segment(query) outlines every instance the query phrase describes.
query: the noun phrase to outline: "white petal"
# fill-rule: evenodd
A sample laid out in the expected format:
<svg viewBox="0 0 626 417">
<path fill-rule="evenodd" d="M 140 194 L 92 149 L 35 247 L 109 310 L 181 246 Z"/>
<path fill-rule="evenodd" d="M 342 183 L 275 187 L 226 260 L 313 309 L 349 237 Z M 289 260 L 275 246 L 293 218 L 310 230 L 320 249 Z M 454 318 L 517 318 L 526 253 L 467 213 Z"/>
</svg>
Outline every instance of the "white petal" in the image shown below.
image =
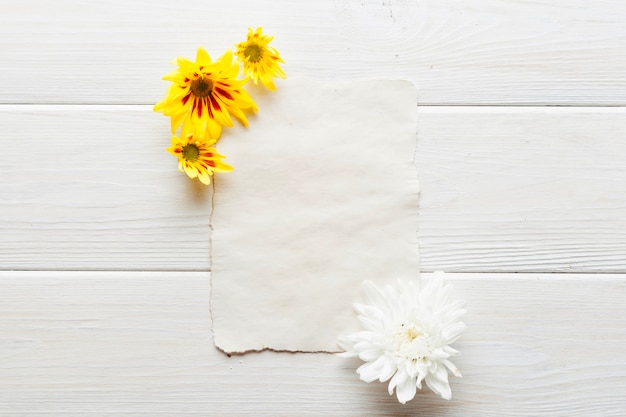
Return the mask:
<svg viewBox="0 0 626 417">
<path fill-rule="evenodd" d="M 455 320 L 457 319 L 466 313 L 466 312 L 465 308 L 464 310 L 465 302 L 461 300 L 457 300 L 449 305 L 450 311 L 452 315 L 450 318 L 451 320 Z"/>
<path fill-rule="evenodd" d="M 387 386 L 387 391 L 389 391 L 389 395 L 393 394 L 393 391 L 396 386 L 399 383 L 403 382 L 406 377 L 406 375 L 402 369 L 398 369 L 398 372 L 396 372 L 389 382 L 389 386 Z"/>
<path fill-rule="evenodd" d="M 363 285 L 363 291 L 369 306 L 377 311 L 378 315 L 376 316 L 382 320 L 388 320 L 391 313 L 393 313 L 396 308 L 396 301 L 397 297 L 396 295 L 387 293 L 388 288 L 381 289 L 377 287 L 369 281 L 366 281 Z"/>
<path fill-rule="evenodd" d="M 451 389 L 449 385 L 448 379 L 447 372 L 444 368 L 439 368 L 436 374 L 429 374 L 425 379 L 426 384 L 432 391 L 441 396 L 441 398 L 449 400 L 451 397 Z"/>
<path fill-rule="evenodd" d="M 359 375 L 361 380 L 369 383 L 379 379 L 380 374 L 380 370 L 383 365 L 381 362 L 382 357 L 377 360 L 373 362 L 368 362 L 362 365 L 356 370 Z"/>
<path fill-rule="evenodd" d="M 416 383 L 417 387 L 421 389 L 421 383 L 428 374 L 428 368 L 426 363 L 421 363 L 417 370 L 417 376 Z"/>
<path fill-rule="evenodd" d="M 458 377 L 462 377 L 462 375 L 458 369 L 451 361 L 447 360 L 442 360 L 441 363 L 452 372 L 454 376 Z"/>
<path fill-rule="evenodd" d="M 394 374 L 397 370 L 397 366 L 391 359 L 387 359 L 384 364 L 384 366 L 380 371 L 380 376 L 379 381 L 384 382 L 390 379 Z"/>
<path fill-rule="evenodd" d="M 440 270 L 439 271 L 435 271 L 433 274 L 433 277 L 437 277 L 443 279 L 445 276 L 445 272 Z"/>
<path fill-rule="evenodd" d="M 459 337 L 461 333 L 465 331 L 467 327 L 463 322 L 458 322 L 451 327 L 446 328 L 442 335 L 445 340 L 446 345 L 447 344 L 455 342 Z"/>
<path fill-rule="evenodd" d="M 457 350 L 449 346 L 445 346 L 444 349 L 447 353 L 448 353 L 449 357 L 453 357 L 461 355 L 459 354 L 461 353 Z"/>
<path fill-rule="evenodd" d="M 408 377 L 408 376 L 403 368 L 399 368 L 391 380 L 388 387 L 388 391 L 390 395 L 392 394 L 395 387 L 404 383 Z"/>
<path fill-rule="evenodd" d="M 448 372 L 460 376 L 460 372 L 448 358 L 458 355 L 458 351 L 448 346 L 457 340 L 466 327 L 459 319 L 465 314 L 464 303 L 452 300 L 452 286 L 445 282 L 443 272 L 437 272 L 421 288 L 417 280 L 398 280 L 397 284 L 377 287 L 369 281 L 363 282 L 364 304 L 354 303 L 363 331 L 338 340 L 339 346 L 345 350 L 342 357 L 358 357 L 365 362 L 357 371 L 363 381 L 371 382 L 377 379 L 383 382 L 388 381 L 388 394 L 393 395 L 394 389 L 399 402 L 404 403 L 414 398 L 417 388 L 421 388 L 423 380 L 437 394 L 446 399 L 451 399 L 451 391 L 448 379 Z M 411 342 L 401 330 L 400 325 L 416 326 L 428 341 L 428 345 L 410 345 Z M 404 358 L 409 359 L 415 355 L 424 356 L 423 360 L 415 363 L 406 363 Z"/>
<path fill-rule="evenodd" d="M 384 327 L 381 322 L 383 322 L 383 319 L 378 318 L 374 318 L 371 316 L 367 316 L 362 314 L 358 316 L 358 320 L 362 323 L 365 329 L 381 331 Z"/>
<path fill-rule="evenodd" d="M 377 348 L 367 350 L 363 351 L 360 352 L 359 357 L 362 360 L 366 362 L 376 361 L 381 356 L 383 352 L 379 349 Z"/>
<path fill-rule="evenodd" d="M 370 303 L 380 308 L 386 308 L 388 305 L 388 299 L 380 289 L 370 281 L 365 281 L 362 286 L 363 291 L 366 298 Z"/>
<path fill-rule="evenodd" d="M 367 382 L 371 382 L 377 379 L 384 382 L 390 378 L 398 370 L 391 359 L 385 356 L 381 356 L 373 362 L 369 362 L 361 366 L 357 371 L 360 375 L 362 380 Z"/>
<path fill-rule="evenodd" d="M 354 352 L 354 341 L 355 340 L 350 337 L 346 336 L 339 336 L 337 339 L 337 346 L 339 346 L 339 350 L 340 349 L 344 351 L 340 354 L 348 353 L 352 354 L 356 357 L 356 352 Z M 344 354 L 344 357 L 351 357 L 349 356 L 345 356 Z"/>
<path fill-rule="evenodd" d="M 414 378 L 408 378 L 403 383 L 398 385 L 396 389 L 396 394 L 399 402 L 404 404 L 414 398 L 416 391 L 416 383 Z"/>
<path fill-rule="evenodd" d="M 444 346 L 444 348 L 437 348 L 431 351 L 428 356 L 431 360 L 436 361 L 447 358 L 451 355 L 446 351 Z"/>
</svg>

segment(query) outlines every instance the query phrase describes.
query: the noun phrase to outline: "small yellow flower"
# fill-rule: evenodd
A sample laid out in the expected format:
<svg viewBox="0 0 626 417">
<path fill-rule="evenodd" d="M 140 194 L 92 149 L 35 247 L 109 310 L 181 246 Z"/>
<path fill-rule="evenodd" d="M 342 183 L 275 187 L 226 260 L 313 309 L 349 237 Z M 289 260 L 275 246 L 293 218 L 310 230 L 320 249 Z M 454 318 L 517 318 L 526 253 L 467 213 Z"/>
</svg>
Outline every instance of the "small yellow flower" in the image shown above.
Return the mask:
<svg viewBox="0 0 626 417">
<path fill-rule="evenodd" d="M 248 31 L 247 40 L 236 45 L 237 49 L 235 53 L 238 58 L 244 65 L 244 73 L 248 76 L 257 84 L 259 80 L 270 90 L 275 91 L 275 86 L 272 80 L 273 77 L 287 78 L 283 70 L 280 68 L 279 63 L 284 63 L 278 51 L 274 48 L 268 45 L 274 38 L 262 34 L 262 27 L 258 27 L 254 33 L 250 27 Z"/>
<path fill-rule="evenodd" d="M 197 177 L 203 184 L 210 185 L 210 178 L 214 172 L 225 172 L 232 171 L 232 167 L 222 161 L 224 156 L 218 153 L 216 149 L 210 145 L 216 144 L 216 139 L 204 139 L 204 137 L 194 134 L 190 123 L 186 123 L 183 127 L 181 137 L 172 136 L 172 146 L 166 150 L 178 158 L 179 163 L 178 167 L 181 172 L 185 172 L 192 179 Z"/>
<path fill-rule="evenodd" d="M 180 125 L 189 117 L 196 132 L 206 133 L 210 139 L 219 139 L 223 126 L 232 127 L 233 123 L 231 115 L 237 118 L 246 128 L 248 124 L 244 111 L 250 109 L 254 112 L 258 111 L 256 105 L 248 93 L 242 87 L 248 80 L 237 80 L 239 73 L 239 64 L 233 61 L 232 51 L 228 51 L 217 61 L 213 64 L 207 52 L 199 47 L 195 63 L 183 57 L 177 58 L 178 69 L 166 75 L 162 79 L 174 82 L 169 88 L 166 97 L 154 106 L 154 111 L 159 112 L 171 117 L 171 129 L 174 134 Z"/>
</svg>

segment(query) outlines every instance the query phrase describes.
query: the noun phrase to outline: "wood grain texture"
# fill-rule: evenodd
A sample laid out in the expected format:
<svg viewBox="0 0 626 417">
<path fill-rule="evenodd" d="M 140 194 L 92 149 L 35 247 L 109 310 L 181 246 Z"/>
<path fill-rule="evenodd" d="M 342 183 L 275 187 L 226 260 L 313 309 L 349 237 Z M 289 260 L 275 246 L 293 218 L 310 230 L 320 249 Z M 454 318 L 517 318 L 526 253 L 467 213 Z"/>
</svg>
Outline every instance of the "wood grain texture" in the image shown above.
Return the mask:
<svg viewBox="0 0 626 417">
<path fill-rule="evenodd" d="M 198 0 L 167 2 L 110 0 L 85 2 L 78 0 L 47 2 L 39 0 L 23 0 L 19 2 L 5 2 L 0 7 L 0 74 L 0 103 L 43 103 L 150 104 L 160 99 L 167 87 L 160 77 L 171 70 L 170 61 L 180 55 L 193 57 L 198 46 L 203 45 L 216 57 L 243 39 L 248 26 L 264 26 L 267 32 L 276 36 L 274 44 L 285 57 L 287 74 L 326 78 L 379 77 L 409 79 L 419 87 L 421 104 L 509 104 L 624 105 L 626 101 L 626 3 L 620 0 L 571 1 L 483 0 L 325 0 L 302 2 L 286 0 L 262 1 L 236 0 L 225 2 Z"/>
<path fill-rule="evenodd" d="M 419 107 L 416 164 L 421 186 L 419 232 L 422 270 L 496 271 L 626 272 L 626 152 L 626 108 L 502 108 Z M 150 106 L 0 106 L 0 122 L 6 132 L 19 132 L 19 152 L 28 155 L 28 169 L 24 171 L 24 161 L 7 152 L 0 155 L 0 193 L 3 197 L 0 224 L 0 269 L 24 269 L 209 270 L 209 217 L 211 209 L 211 190 L 177 172 L 175 159 L 163 149 L 169 145 L 168 119 L 152 112 Z"/>
<path fill-rule="evenodd" d="M 626 188 L 626 109 L 620 108 L 440 108 L 424 108 L 420 110 L 416 159 L 422 187 L 419 238 L 422 256 L 422 270 L 471 271 L 592 271 L 601 272 L 624 271 L 626 267 L 626 199 L 623 192 Z"/>
<path fill-rule="evenodd" d="M 626 360 L 622 352 L 626 341 L 626 275 L 580 275 L 528 274 L 508 275 L 448 274 L 455 287 L 455 297 L 467 299 L 468 312 L 465 318 L 468 329 L 456 345 L 463 354 L 455 361 L 465 376 L 452 379 L 453 399 L 447 403 L 428 391 L 419 392 L 415 400 L 403 407 L 387 395 L 384 384 L 359 382 L 355 370 L 359 362 L 330 355 L 265 352 L 228 357 L 213 347 L 208 306 L 210 286 L 208 272 L 0 272 L 0 416 L 104 416 L 281 415 L 482 416 L 620 416 L 625 408 Z"/>
<path fill-rule="evenodd" d="M 0 123 L 8 141 L 17 152 L 4 152 L 0 157 L 0 230 L 0 269 L 46 269 L 209 270 L 209 218 L 211 207 L 211 188 L 189 180 L 177 170 L 177 161 L 165 151 L 171 140 L 169 121 L 161 115 L 153 113 L 149 106 L 0 106 Z"/>
<path fill-rule="evenodd" d="M 626 409 L 626 254 L 626 120 L 623 109 L 605 106 L 626 106 L 626 3 L 619 0 L 422 0 L 216 1 L 156 2 L 145 0 L 41 1 L 0 2 L 0 122 L 4 152 L 0 153 L 0 417 L 297 415 L 386 416 L 623 416 Z M 408 79 L 418 85 L 418 104 L 440 107 L 420 107 L 416 164 L 422 186 L 419 236 L 423 270 L 466 271 L 449 275 L 460 298 L 468 299 L 467 331 L 457 345 L 463 354 L 456 362 L 465 378 L 452 380 L 453 401 L 447 402 L 424 390 L 407 406 L 399 406 L 382 385 L 358 382 L 355 362 L 330 355 L 265 352 L 228 357 L 215 349 L 210 331 L 209 219 L 212 191 L 182 176 L 164 149 L 169 145 L 169 122 L 150 110 L 168 87 L 160 78 L 172 68 L 169 62 L 178 55 L 193 56 L 198 45 L 206 47 L 214 58 L 241 40 L 249 26 L 264 26 L 285 59 L 288 76 L 342 79 L 382 77 Z M 598 106 L 575 108 L 531 107 L 527 105 Z"/>
</svg>

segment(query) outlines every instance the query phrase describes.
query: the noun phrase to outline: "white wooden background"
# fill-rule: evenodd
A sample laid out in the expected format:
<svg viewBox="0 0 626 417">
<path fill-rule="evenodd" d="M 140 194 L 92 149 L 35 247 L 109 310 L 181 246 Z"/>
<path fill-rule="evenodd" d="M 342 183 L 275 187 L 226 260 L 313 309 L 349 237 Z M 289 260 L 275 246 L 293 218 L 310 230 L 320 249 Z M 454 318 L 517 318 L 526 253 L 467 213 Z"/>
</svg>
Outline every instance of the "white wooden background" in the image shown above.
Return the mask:
<svg viewBox="0 0 626 417">
<path fill-rule="evenodd" d="M 626 416 L 626 3 L 620 0 L 289 0 L 85 1 L 3 0 L 0 4 L 0 304 L 0 416 L 69 416 L 340 415 L 501 416 L 505 415 Z M 213 347 L 208 306 L 210 285 L 209 238 L 210 191 L 178 174 L 174 159 L 163 150 L 169 144 L 168 121 L 151 110 L 168 85 L 160 79 L 177 55 L 193 56 L 200 44 L 217 56 L 259 24 L 276 37 L 274 43 L 287 62 L 286 73 L 322 78 L 388 77 L 412 80 L 419 89 L 419 144 L 415 159 L 422 186 L 419 233 L 423 271 L 445 270 L 468 303 L 467 331 L 458 344 L 463 379 L 452 379 L 453 399 L 447 403 L 426 390 L 405 406 L 398 405 L 381 384 L 361 384 L 353 372 L 357 364 L 328 354 L 294 354 L 267 352 L 228 357 Z"/>
</svg>

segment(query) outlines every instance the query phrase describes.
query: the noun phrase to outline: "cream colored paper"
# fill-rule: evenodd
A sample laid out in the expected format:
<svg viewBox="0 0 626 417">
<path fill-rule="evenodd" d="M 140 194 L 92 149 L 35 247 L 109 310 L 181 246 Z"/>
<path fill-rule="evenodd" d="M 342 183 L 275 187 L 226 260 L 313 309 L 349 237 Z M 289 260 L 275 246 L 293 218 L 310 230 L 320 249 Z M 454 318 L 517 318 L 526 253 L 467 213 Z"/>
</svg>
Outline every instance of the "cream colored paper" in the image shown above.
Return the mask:
<svg viewBox="0 0 626 417">
<path fill-rule="evenodd" d="M 336 337 L 359 328 L 351 304 L 359 299 L 361 281 L 368 279 L 381 283 L 398 277 L 416 277 L 418 273 L 417 221 L 418 185 L 414 158 L 417 124 L 417 102 L 415 87 L 406 81 L 380 80 L 336 82 L 291 79 L 277 81 L 277 92 L 255 95 L 260 113 L 251 119 L 249 130 L 226 131 L 218 144 L 219 151 L 225 154 L 234 171 L 216 176 L 212 220 L 212 295 L 211 304 L 215 344 L 225 352 L 240 352 L 267 348 L 291 351 L 337 351 Z"/>
</svg>

